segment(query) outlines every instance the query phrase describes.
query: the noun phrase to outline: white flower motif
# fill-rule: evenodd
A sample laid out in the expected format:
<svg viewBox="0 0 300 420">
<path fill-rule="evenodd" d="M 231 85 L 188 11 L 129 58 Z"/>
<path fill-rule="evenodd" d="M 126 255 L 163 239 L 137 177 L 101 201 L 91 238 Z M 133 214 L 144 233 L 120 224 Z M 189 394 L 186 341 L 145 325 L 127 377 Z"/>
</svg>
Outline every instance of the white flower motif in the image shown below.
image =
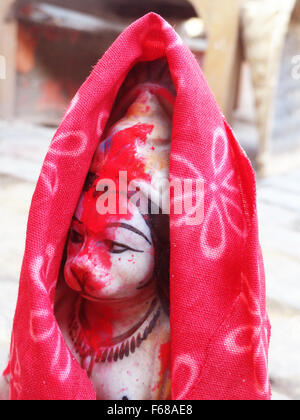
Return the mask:
<svg viewBox="0 0 300 420">
<path fill-rule="evenodd" d="M 57 172 L 57 168 L 55 164 L 51 162 L 47 161 L 46 161 L 43 168 L 40 178 L 46 187 L 48 193 L 50 194 L 51 198 L 53 198 L 57 191 L 59 186 L 59 180 Z"/>
<path fill-rule="evenodd" d="M 55 352 L 54 351 L 54 356 L 51 363 L 51 369 L 52 373 L 57 372 L 58 372 L 58 376 L 61 382 L 65 382 L 68 378 L 71 372 L 71 356 L 69 351 L 63 352 L 62 348 L 66 345 L 61 334 L 58 334 Z M 65 367 L 63 369 L 63 363 L 65 363 Z"/>
<path fill-rule="evenodd" d="M 68 117 L 73 111 L 79 102 L 80 98 L 78 91 L 72 100 L 68 109 L 66 112 L 65 117 Z"/>
<path fill-rule="evenodd" d="M 217 128 L 214 133 L 212 152 L 212 162 L 215 174 L 216 175 L 218 175 L 222 170 L 227 160 L 228 156 L 228 147 L 227 138 L 225 133 L 223 129 L 219 128 Z M 220 141 L 221 140 L 223 147 L 223 153 L 219 159 L 219 162 L 218 159 L 218 153 L 217 146 L 219 145 Z"/>
<path fill-rule="evenodd" d="M 228 142 L 226 134 L 223 129 L 219 128 L 215 130 L 213 137 L 212 156 L 213 178 L 206 179 L 198 168 L 186 158 L 180 155 L 172 154 L 170 159 L 174 162 L 181 163 L 192 176 L 196 180 L 201 180 L 205 187 L 203 199 L 209 197 L 210 203 L 203 220 L 200 237 L 201 248 L 205 257 L 216 260 L 221 258 L 226 250 L 228 229 L 229 227 L 240 237 L 244 238 L 246 235 L 246 228 L 239 189 L 234 178 L 235 173 L 233 169 L 228 169 Z M 196 205 L 189 214 L 184 214 L 173 222 L 171 219 L 171 225 L 177 227 L 188 225 L 187 220 L 196 212 L 203 211 L 203 200 L 196 199 Z M 215 244 L 210 243 L 209 239 L 212 232 L 211 226 L 218 225 L 218 232 L 213 231 Z M 174 197 L 174 203 L 186 197 Z"/>
<path fill-rule="evenodd" d="M 74 157 L 76 156 L 77 158 L 85 152 L 88 141 L 88 136 L 82 131 L 71 131 L 63 134 L 58 134 L 54 137 L 49 150 L 49 154 L 57 156 Z"/>
<path fill-rule="evenodd" d="M 47 341 L 54 334 L 55 330 L 55 326 L 54 322 L 49 329 L 49 326 L 45 327 L 46 322 L 49 321 L 49 316 L 50 314 L 48 309 L 42 309 L 36 310 L 31 311 L 30 320 L 30 334 L 33 341 L 38 343 Z"/>
<path fill-rule="evenodd" d="M 226 236 L 225 227 L 224 223 L 222 219 L 222 214 L 217 204 L 216 200 L 213 200 L 211 204 L 207 214 L 206 213 L 204 225 L 200 236 L 202 248 L 204 255 L 208 258 L 214 259 L 218 259 L 224 253 L 226 246 Z M 209 233 L 210 226 L 208 222 L 213 218 L 213 213 L 217 216 L 219 227 L 220 225 L 219 234 L 219 244 L 213 247 L 207 245 L 206 239 Z"/>
<path fill-rule="evenodd" d="M 21 372 L 21 368 L 19 356 L 18 351 L 15 345 L 15 341 L 14 336 L 12 336 L 11 351 L 11 362 L 14 358 L 14 363 L 11 368 L 10 383 L 10 395 L 14 390 L 14 396 L 18 399 L 20 398 L 22 391 L 21 382 L 20 384 Z"/>
<path fill-rule="evenodd" d="M 262 297 L 260 289 L 257 295 L 253 292 L 246 277 L 242 273 L 242 286 L 241 301 L 244 305 L 251 321 L 250 325 L 242 325 L 230 332 L 225 339 L 225 346 L 228 351 L 236 355 L 249 353 L 253 353 L 254 372 L 256 381 L 257 389 L 262 395 L 269 391 L 268 370 L 268 357 L 267 352 L 269 335 L 268 330 L 268 319 L 265 304 L 261 302 Z M 261 284 L 260 273 L 259 276 L 259 284 L 261 289 Z M 247 341 L 241 339 L 248 337 Z"/>
<path fill-rule="evenodd" d="M 50 243 L 46 249 L 46 254 L 48 258 L 47 263 L 44 257 L 40 256 L 34 260 L 30 267 L 31 276 L 34 284 L 38 290 L 40 298 L 41 309 L 32 309 L 30 316 L 29 328 L 31 339 L 36 343 L 44 343 L 50 341 L 55 344 L 53 357 L 50 364 L 50 369 L 53 374 L 58 374 L 58 378 L 62 382 L 66 381 L 70 374 L 72 361 L 70 353 L 63 339 L 61 331 L 59 330 L 52 308 L 50 311 L 50 299 L 49 297 L 55 287 L 55 283 L 51 285 L 48 290 L 45 284 L 51 265 L 51 262 L 54 256 L 54 248 Z"/>
<path fill-rule="evenodd" d="M 232 228 L 239 237 L 246 237 L 246 229 L 239 190 L 235 183 L 233 169 L 227 170 L 228 156 L 229 152 L 228 147 L 228 141 L 224 129 L 219 128 L 214 131 L 212 153 L 212 163 L 214 174 L 214 178 L 205 181 L 206 189 L 206 196 L 210 196 L 210 205 L 205 216 L 201 236 L 201 246 L 204 254 L 207 258 L 216 259 L 221 258 L 225 251 L 227 243 L 226 232 L 226 224 Z M 211 226 L 216 220 L 219 227 L 219 240 L 215 245 L 209 244 L 209 238 L 212 231 Z"/>
<path fill-rule="evenodd" d="M 170 220 L 170 227 L 179 227 L 187 225 L 194 225 L 191 221 L 195 216 L 200 214 L 200 218 L 198 215 L 198 225 L 202 224 L 203 218 L 203 210 L 204 212 L 203 203 L 204 197 L 203 193 L 203 189 L 204 183 L 203 178 L 200 172 L 189 160 L 182 156 L 176 154 L 172 154 L 172 161 L 183 164 L 183 166 L 189 169 L 192 174 L 193 178 L 197 183 L 197 187 L 201 186 L 197 191 L 201 193 L 196 198 L 196 204 L 190 207 L 189 211 L 182 211 L 182 215 L 180 217 L 176 217 L 176 220 Z M 186 191 L 183 189 L 182 193 L 172 199 L 172 204 L 175 208 L 177 202 L 181 202 L 181 204 L 187 201 L 191 198 L 195 198 L 193 191 Z M 176 181 L 176 178 L 171 179 L 172 182 Z"/>
<path fill-rule="evenodd" d="M 177 400 L 182 400 L 186 398 L 188 393 L 192 387 L 197 377 L 197 364 L 191 355 L 187 354 L 182 354 L 175 359 L 174 365 L 172 373 L 172 377 L 174 382 L 179 380 L 181 384 L 180 371 L 188 369 L 189 371 L 189 378 L 187 382 L 183 388 L 180 394 L 175 396 Z M 186 375 L 186 371 L 184 374 Z"/>
<path fill-rule="evenodd" d="M 96 134 L 100 139 L 100 137 L 103 133 L 105 126 L 106 123 L 109 117 L 109 113 L 108 110 L 102 110 L 99 114 L 97 120 Z"/>
</svg>

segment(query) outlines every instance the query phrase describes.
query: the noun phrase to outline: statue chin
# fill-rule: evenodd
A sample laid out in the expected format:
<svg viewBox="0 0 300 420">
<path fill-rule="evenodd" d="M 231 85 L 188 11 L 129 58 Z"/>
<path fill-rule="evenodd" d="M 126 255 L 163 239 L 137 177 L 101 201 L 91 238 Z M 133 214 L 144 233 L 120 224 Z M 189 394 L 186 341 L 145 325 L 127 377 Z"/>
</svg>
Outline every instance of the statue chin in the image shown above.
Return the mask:
<svg viewBox="0 0 300 420">
<path fill-rule="evenodd" d="M 110 294 L 104 295 L 95 295 L 85 292 L 81 292 L 80 295 L 82 298 L 91 302 L 102 302 L 115 301 L 125 299 L 124 297 L 116 296 L 115 294 L 109 295 Z"/>
<path fill-rule="evenodd" d="M 129 299 L 133 299 L 141 292 L 137 291 L 135 292 L 137 293 L 127 294 L 122 294 L 114 292 L 109 293 L 109 292 L 105 293 L 97 292 L 92 293 L 83 291 L 81 293 L 80 291 L 80 296 L 84 299 L 93 302 L 99 302 L 120 301 L 125 301 Z"/>
</svg>

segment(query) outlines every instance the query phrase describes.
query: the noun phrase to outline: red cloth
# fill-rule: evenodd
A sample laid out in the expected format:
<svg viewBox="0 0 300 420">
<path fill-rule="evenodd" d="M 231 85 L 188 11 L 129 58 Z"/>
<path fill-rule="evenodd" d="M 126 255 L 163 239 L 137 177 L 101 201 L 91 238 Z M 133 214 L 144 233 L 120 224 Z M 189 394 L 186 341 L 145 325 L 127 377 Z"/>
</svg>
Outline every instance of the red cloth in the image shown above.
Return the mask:
<svg viewBox="0 0 300 420">
<path fill-rule="evenodd" d="M 270 389 L 267 371 L 268 348 L 270 328 L 266 311 L 264 269 L 258 237 L 254 172 L 219 110 L 194 57 L 169 25 L 158 15 L 150 13 L 126 29 L 102 58 L 75 97 L 49 148 L 33 198 L 28 224 L 26 247 L 21 276 L 18 302 L 13 327 L 10 362 L 6 373 L 11 372 L 10 399 L 95 399 L 95 393 L 86 373 L 73 358 L 63 339 L 53 313 L 54 293 L 68 231 L 90 164 L 119 89 L 128 72 L 137 62 L 166 57 L 177 92 L 174 116 L 171 161 L 171 176 L 192 179 L 201 178 L 205 181 L 204 222 L 197 226 L 186 226 L 182 216 L 171 215 L 171 262 L 172 395 L 173 399 L 270 399 Z"/>
</svg>

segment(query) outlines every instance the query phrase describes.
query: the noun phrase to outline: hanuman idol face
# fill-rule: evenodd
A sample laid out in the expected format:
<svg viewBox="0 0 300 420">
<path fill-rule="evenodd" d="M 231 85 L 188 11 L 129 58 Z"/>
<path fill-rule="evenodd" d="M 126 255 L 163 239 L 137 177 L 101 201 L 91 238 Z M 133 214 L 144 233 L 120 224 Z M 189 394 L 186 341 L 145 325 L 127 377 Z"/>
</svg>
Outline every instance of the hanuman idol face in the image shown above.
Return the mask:
<svg viewBox="0 0 300 420">
<path fill-rule="evenodd" d="M 65 278 L 69 286 L 87 299 L 119 299 L 132 297 L 152 281 L 159 281 L 156 277 L 155 269 L 159 259 L 155 252 L 163 252 L 162 246 L 168 242 L 166 220 L 162 215 L 160 204 L 168 195 L 168 191 L 163 190 L 165 183 L 168 179 L 171 135 L 172 127 L 171 112 L 173 97 L 166 88 L 148 83 L 139 85 L 122 101 L 131 103 L 126 112 L 125 116 L 115 123 L 109 130 L 104 141 L 100 143 L 93 160 L 85 186 L 73 219 L 67 250 L 67 261 L 65 267 Z M 155 218 L 150 212 L 155 212 Z"/>
<path fill-rule="evenodd" d="M 66 249 L 66 261 L 64 267 L 64 277 L 68 286 L 76 292 L 77 300 L 69 305 L 71 309 L 57 309 L 56 314 L 69 347 L 92 381 L 98 399 L 166 399 L 170 397 L 170 367 L 169 280 L 169 215 L 165 210 L 169 203 L 169 167 L 173 109 L 175 98 L 167 65 L 158 62 L 137 65 L 127 78 L 122 86 L 102 140 L 95 153 L 72 223 Z M 68 298 L 60 300 L 66 308 Z"/>
</svg>

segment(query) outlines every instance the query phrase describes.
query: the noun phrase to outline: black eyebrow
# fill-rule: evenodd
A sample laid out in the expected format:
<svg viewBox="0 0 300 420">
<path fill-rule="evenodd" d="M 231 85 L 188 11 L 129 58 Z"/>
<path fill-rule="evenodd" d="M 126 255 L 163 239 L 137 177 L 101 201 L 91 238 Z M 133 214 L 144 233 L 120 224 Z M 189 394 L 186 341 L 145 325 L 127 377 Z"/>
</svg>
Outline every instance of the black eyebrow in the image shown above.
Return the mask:
<svg viewBox="0 0 300 420">
<path fill-rule="evenodd" d="M 145 239 L 151 246 L 152 244 L 150 240 L 149 240 L 145 234 L 136 228 L 131 225 L 124 223 L 120 223 L 116 222 L 118 223 L 112 223 L 107 226 L 108 227 L 119 227 L 124 228 L 133 232 L 139 235 Z"/>
<path fill-rule="evenodd" d="M 124 228 L 133 232 L 141 236 L 151 245 L 152 245 L 152 243 L 147 237 L 144 233 L 139 230 L 131 225 L 125 223 L 121 223 L 117 222 L 116 223 L 112 223 L 106 226 L 109 228 L 110 227 L 119 227 Z M 73 218 L 77 223 L 82 224 L 84 224 L 75 216 Z"/>
</svg>

